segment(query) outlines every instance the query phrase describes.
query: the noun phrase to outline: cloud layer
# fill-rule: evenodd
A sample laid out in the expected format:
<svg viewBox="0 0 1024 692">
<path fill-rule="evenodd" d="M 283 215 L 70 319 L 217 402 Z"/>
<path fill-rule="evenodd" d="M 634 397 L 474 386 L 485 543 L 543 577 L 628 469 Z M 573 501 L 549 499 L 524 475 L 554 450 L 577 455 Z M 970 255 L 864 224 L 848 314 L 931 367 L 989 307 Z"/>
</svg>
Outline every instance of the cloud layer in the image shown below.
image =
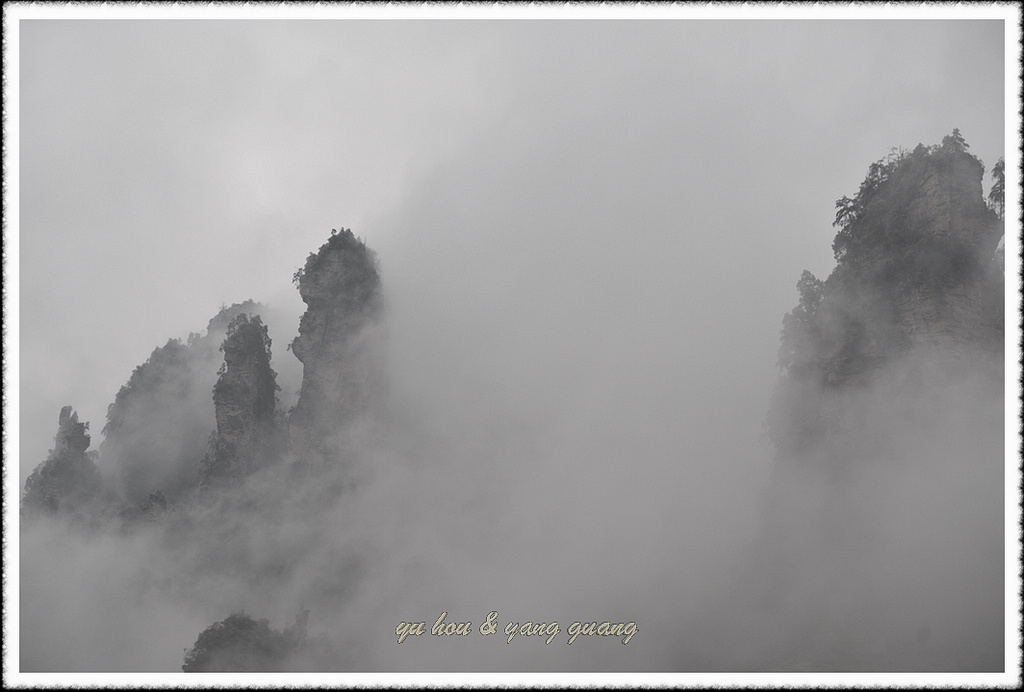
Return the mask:
<svg viewBox="0 0 1024 692">
<path fill-rule="evenodd" d="M 858 537 L 813 534 L 798 518 L 831 496 L 823 488 L 767 487 L 771 454 L 762 437 L 783 314 L 794 306 L 799 272 L 829 273 L 834 199 L 854 192 L 868 165 L 895 146 L 935 143 L 957 126 L 989 167 L 1003 153 L 1003 30 L 1000 22 L 99 22 L 24 22 L 21 31 L 21 482 L 46 455 L 60 406 L 71 403 L 97 431 L 115 392 L 154 347 L 202 328 L 220 305 L 252 298 L 266 304 L 283 406 L 292 406 L 302 371 L 287 350 L 303 307 L 289 278 L 334 227 L 350 227 L 380 254 L 387 306 L 388 410 L 361 448 L 358 487 L 307 524 L 307 509 L 285 503 L 252 526 L 240 510 L 197 545 L 175 545 L 161 532 L 78 541 L 49 526 L 24 537 L 21 624 L 22 667 L 55 670 L 174 670 L 203 627 L 239 608 L 284 628 L 301 605 L 311 609 L 310 632 L 331 636 L 341 668 L 360 670 L 672 670 L 750 667 L 787 655 L 744 630 L 730 587 L 747 596 L 760 588 L 743 575 L 753 543 L 765 544 L 765 494 L 786 494 L 792 531 L 769 530 L 771 550 L 797 556 L 780 577 L 794 599 L 793 571 L 839 612 L 868 612 L 849 626 L 856 635 L 881 625 L 901 647 L 927 623 L 935 650 L 907 652 L 904 659 L 932 663 L 961 640 L 949 631 L 991 624 L 996 573 L 972 566 L 993 558 L 997 537 L 969 540 L 993 521 L 996 490 L 956 464 L 969 452 L 935 445 L 933 422 L 900 438 L 884 418 L 865 421 L 863 430 L 896 434 L 903 462 L 850 481 L 867 504 L 840 505 L 865 541 L 844 555 L 865 571 L 836 577 L 819 560 Z M 557 640 L 418 637 L 398 645 L 392 633 L 400 621 L 481 621 L 494 609 L 505 622 L 560 622 Z M 596 636 L 565 645 L 567 625 L 576 620 L 638 623 L 629 645 Z M 962 427 L 987 454 L 1003 447 L 987 399 Z M 959 578 L 983 580 L 983 594 L 956 602 L 962 615 L 928 616 L 946 596 L 957 600 Z M 818 610 L 796 619 L 775 600 L 762 621 L 796 637 Z M 950 569 L 932 593 L 915 595 L 911 585 L 929 565 Z M 940 398 L 929 419 L 958 422 L 961 402 Z M 906 617 L 872 590 L 896 582 Z M 265 576 L 261 581 L 230 567 L 231 556 Z"/>
</svg>

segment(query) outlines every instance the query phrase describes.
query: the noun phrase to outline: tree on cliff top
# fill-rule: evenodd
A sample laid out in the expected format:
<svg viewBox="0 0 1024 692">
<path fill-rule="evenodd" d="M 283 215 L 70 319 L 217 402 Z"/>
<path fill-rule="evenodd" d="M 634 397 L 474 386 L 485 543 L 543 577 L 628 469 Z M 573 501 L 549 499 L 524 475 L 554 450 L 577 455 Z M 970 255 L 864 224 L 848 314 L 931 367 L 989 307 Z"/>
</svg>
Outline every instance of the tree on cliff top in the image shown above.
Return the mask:
<svg viewBox="0 0 1024 692">
<path fill-rule="evenodd" d="M 285 670 L 285 661 L 296 642 L 286 633 L 271 629 L 266 619 L 256 620 L 242 613 L 233 613 L 222 621 L 214 623 L 200 634 L 191 650 L 186 653 L 182 671 L 187 672 L 232 672 L 251 671 L 268 672 Z"/>
<path fill-rule="evenodd" d="M 320 671 L 330 669 L 334 663 L 329 642 L 322 636 L 309 638 L 306 633 L 309 610 L 300 609 L 294 625 L 281 631 L 272 629 L 266 619 L 257 620 L 242 613 L 234 613 L 210 626 L 199 635 L 192 649 L 186 651 L 182 671 L 187 672 L 253 672 Z"/>
<path fill-rule="evenodd" d="M 924 187 L 935 172 L 957 170 L 968 176 L 981 175 L 985 165 L 968 151 L 970 147 L 957 129 L 944 138 L 942 145 L 926 147 L 920 143 L 912 152 L 894 148 L 887 157 L 870 164 L 868 173 L 854 197 L 845 196 L 836 201 L 836 213 L 833 225 L 839 228 L 833 243 L 835 258 L 839 265 L 862 265 L 882 257 L 896 258 L 921 249 L 913 246 L 922 238 L 921 229 L 908 222 L 911 202 L 922 195 Z"/>
<path fill-rule="evenodd" d="M 380 284 L 379 262 L 376 253 L 352 233 L 351 229 L 342 229 L 319 248 L 318 252 L 309 254 L 303 267 L 293 273 L 293 282 L 297 284 L 304 302 L 340 300 L 365 309 L 375 307 Z"/>
</svg>

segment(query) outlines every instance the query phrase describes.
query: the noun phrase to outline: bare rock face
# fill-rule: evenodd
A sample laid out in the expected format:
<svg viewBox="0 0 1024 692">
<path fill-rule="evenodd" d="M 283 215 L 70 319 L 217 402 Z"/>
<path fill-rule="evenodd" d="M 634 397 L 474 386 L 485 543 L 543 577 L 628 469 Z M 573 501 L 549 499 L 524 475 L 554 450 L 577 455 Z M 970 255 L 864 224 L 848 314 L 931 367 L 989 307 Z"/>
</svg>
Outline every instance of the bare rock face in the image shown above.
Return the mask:
<svg viewBox="0 0 1024 692">
<path fill-rule="evenodd" d="M 944 361 L 966 358 L 973 347 L 1002 346 L 1004 326 L 1002 270 L 993 260 L 1004 225 L 984 203 L 982 193 L 983 165 L 963 149 L 932 155 L 929 164 L 920 175 L 919 193 L 908 206 L 907 224 L 919 236 L 912 247 L 913 259 L 905 263 L 909 269 L 898 280 L 893 305 L 898 326 L 910 345 L 935 351 Z"/>
<path fill-rule="evenodd" d="M 330 451 L 331 441 L 370 407 L 377 377 L 375 344 L 371 336 L 380 314 L 380 281 L 375 254 L 347 228 L 336 233 L 314 254 L 310 254 L 304 266 L 294 277 L 307 308 L 300 321 L 299 333 L 289 348 L 303 364 L 303 379 L 298 401 L 290 416 L 289 428 L 292 451 L 301 458 L 322 460 Z"/>
<path fill-rule="evenodd" d="M 271 343 L 266 327 L 259 316 L 250 317 L 243 312 L 228 324 L 226 337 L 221 348 L 224 354 L 224 362 L 213 390 L 213 397 L 217 430 L 210 448 L 200 467 L 200 488 L 236 484 L 255 470 L 266 464 L 276 453 L 275 436 L 276 374 L 270 365 Z"/>
<path fill-rule="evenodd" d="M 22 508 L 26 515 L 74 510 L 88 503 L 98 495 L 102 485 L 100 476 L 94 463 L 87 452 L 90 442 L 87 423 L 80 423 L 71 406 L 65 406 L 60 410 L 58 431 L 55 440 L 55 445 L 47 459 L 36 468 L 26 481 Z"/>
</svg>

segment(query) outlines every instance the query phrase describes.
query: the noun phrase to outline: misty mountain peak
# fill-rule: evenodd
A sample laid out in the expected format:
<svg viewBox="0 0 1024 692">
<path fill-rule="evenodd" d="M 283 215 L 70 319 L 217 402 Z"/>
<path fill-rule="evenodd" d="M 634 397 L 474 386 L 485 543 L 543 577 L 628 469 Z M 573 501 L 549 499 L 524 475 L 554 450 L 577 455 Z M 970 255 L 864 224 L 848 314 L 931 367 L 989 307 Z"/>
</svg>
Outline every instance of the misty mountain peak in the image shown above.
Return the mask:
<svg viewBox="0 0 1024 692">
<path fill-rule="evenodd" d="M 980 360 L 1001 362 L 1004 323 L 1002 266 L 998 260 L 998 246 L 1004 231 L 997 200 L 987 205 L 982 192 L 983 164 L 973 155 L 957 130 L 940 145 L 895 151 L 871 165 L 857 195 L 837 200 L 835 251 L 837 265 L 824 282 L 805 271 L 797 285 L 801 303 L 784 318 L 778 364 L 783 370 L 768 423 L 773 438 L 785 450 L 801 446 L 835 427 L 834 415 L 824 413 L 836 404 L 833 395 L 851 387 L 867 385 L 902 361 L 955 373 Z"/>
<path fill-rule="evenodd" d="M 291 351 L 303 364 L 303 379 L 297 404 L 291 413 L 289 424 L 292 449 L 299 457 L 323 454 L 329 439 L 335 437 L 367 408 L 376 378 L 374 348 L 365 336 L 378 321 L 381 308 L 380 279 L 376 255 L 347 228 L 333 234 L 293 277 L 307 309 L 300 319 L 299 334 L 291 344 Z"/>
<path fill-rule="evenodd" d="M 796 377 L 816 374 L 829 384 L 840 385 L 856 380 L 895 356 L 920 347 L 930 347 L 954 357 L 971 345 L 1002 345 L 1002 277 L 994 258 L 1002 232 L 1003 221 L 985 202 L 981 192 L 984 167 L 972 154 L 956 130 L 940 147 L 919 146 L 912 152 L 899 151 L 873 164 L 855 199 L 845 197 L 837 202 L 836 268 L 824 283 L 806 272 L 800 283 L 801 303 L 785 320 L 780 364 Z"/>
<path fill-rule="evenodd" d="M 45 461 L 36 468 L 26 481 L 22 509 L 27 514 L 42 512 L 47 513 L 75 509 L 92 499 L 100 489 L 101 479 L 94 463 L 86 451 L 90 443 L 87 423 L 79 422 L 77 414 L 70 406 L 63 406 L 59 414 L 58 427 L 53 448 Z"/>
<path fill-rule="evenodd" d="M 273 441 L 275 431 L 276 375 L 271 366 L 271 342 L 268 332 L 259 315 L 251 316 L 241 312 L 228 323 L 226 336 L 221 347 L 225 357 L 213 393 L 217 431 L 209 451 L 202 461 L 200 471 L 200 488 L 222 483 L 235 483 L 269 460 L 276 446 Z"/>
</svg>

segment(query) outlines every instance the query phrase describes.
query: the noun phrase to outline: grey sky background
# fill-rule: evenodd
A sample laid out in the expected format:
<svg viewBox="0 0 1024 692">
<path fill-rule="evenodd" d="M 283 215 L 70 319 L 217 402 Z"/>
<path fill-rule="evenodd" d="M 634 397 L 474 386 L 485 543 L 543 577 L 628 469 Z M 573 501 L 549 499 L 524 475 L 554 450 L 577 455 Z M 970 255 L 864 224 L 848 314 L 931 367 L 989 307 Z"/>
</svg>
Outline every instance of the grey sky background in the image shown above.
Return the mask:
<svg viewBox="0 0 1024 692">
<path fill-rule="evenodd" d="M 804 268 L 824 279 L 832 269 L 834 200 L 855 193 L 870 164 L 897 147 L 935 144 L 957 127 L 989 171 L 1005 149 L 1003 22 L 924 20 L 889 21 L 22 21 L 20 34 L 19 487 L 52 446 L 60 406 L 70 404 L 92 425 L 93 449 L 99 447 L 107 407 L 133 370 L 169 338 L 200 332 L 221 306 L 251 298 L 266 304 L 283 407 L 293 405 L 301 366 L 287 349 L 304 308 L 290 277 L 336 228 L 349 227 L 379 254 L 387 301 L 391 411 L 399 435 L 380 456 L 379 482 L 338 516 L 339 540 L 371 546 L 381 534 L 404 570 L 376 580 L 376 591 L 331 616 L 387 629 L 401 606 L 410 619 L 433 619 L 442 609 L 478 622 L 496 599 L 510 618 L 552 614 L 564 623 L 588 615 L 642 619 L 647 659 L 665 665 L 677 623 L 661 617 L 669 589 L 714 582 L 733 555 L 728 551 L 754 534 L 756 495 L 768 474 L 770 454 L 761 430 L 774 380 L 781 317 L 797 304 L 796 282 Z M 360 653 L 387 670 L 436 665 L 439 644 Z M 593 644 L 567 666 L 630 667 L 632 651 Z M 210 619 L 182 610 L 171 624 L 189 644 Z M 260 614 L 277 626 L 295 614 L 295 604 L 284 598 Z M 465 655 L 503 664 L 493 645 L 474 642 Z M 535 570 L 521 559 L 558 560 Z M 164 666 L 162 651 L 140 661 Z M 232 606 L 256 608 L 242 596 Z"/>
</svg>

